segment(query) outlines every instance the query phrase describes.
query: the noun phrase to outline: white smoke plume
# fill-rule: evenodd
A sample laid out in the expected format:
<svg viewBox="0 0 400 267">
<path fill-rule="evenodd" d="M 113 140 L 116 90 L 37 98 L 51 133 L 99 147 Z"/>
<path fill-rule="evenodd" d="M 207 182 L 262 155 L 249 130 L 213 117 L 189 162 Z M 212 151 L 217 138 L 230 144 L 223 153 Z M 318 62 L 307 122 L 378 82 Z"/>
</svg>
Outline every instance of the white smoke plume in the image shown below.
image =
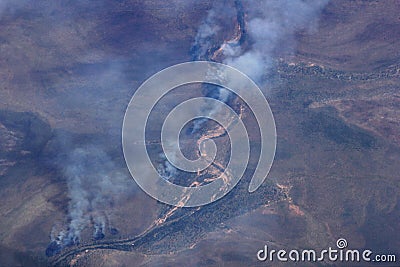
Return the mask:
<svg viewBox="0 0 400 267">
<path fill-rule="evenodd" d="M 309 31 L 315 29 L 320 14 L 322 10 L 328 2 L 328 0 L 248 0 L 243 3 L 243 11 L 245 15 L 245 26 L 247 38 L 247 43 L 246 47 L 242 47 L 238 40 L 227 40 L 222 47 L 224 58 L 222 62 L 237 68 L 249 76 L 257 82 L 261 82 L 262 76 L 266 74 L 272 66 L 273 58 L 282 49 L 293 49 L 295 45 L 294 34 L 299 31 Z M 209 11 L 206 18 L 199 28 L 194 45 L 200 47 L 199 54 L 204 55 L 212 46 L 210 39 L 218 34 L 221 28 L 219 25 L 215 25 L 216 20 L 215 17 L 227 12 L 217 5 Z M 242 5 L 236 5 L 237 8 L 242 8 Z"/>
<path fill-rule="evenodd" d="M 68 210 L 68 224 L 65 228 L 58 232 L 53 229 L 51 236 L 51 243 L 48 249 L 48 255 L 53 255 L 57 253 L 64 247 L 79 243 L 81 238 L 81 232 L 89 226 L 93 226 L 93 238 L 100 239 L 104 237 L 107 223 L 109 216 L 109 212 L 114 204 L 119 204 L 124 194 L 128 194 L 129 184 L 131 180 L 121 173 L 118 172 L 111 158 L 103 151 L 99 148 L 94 146 L 87 146 L 80 148 L 75 148 L 69 155 L 65 163 L 64 174 L 67 178 L 68 194 L 69 199 Z"/>
<path fill-rule="evenodd" d="M 289 52 L 295 48 L 295 33 L 299 31 L 309 31 L 315 29 L 317 24 L 318 18 L 322 10 L 329 0 L 253 0 L 243 1 L 235 0 L 236 11 L 235 15 L 242 33 L 241 38 L 234 38 L 231 40 L 226 40 L 220 47 L 223 56 L 222 63 L 232 66 L 245 73 L 256 82 L 260 84 L 265 84 L 263 78 L 272 69 L 275 56 L 285 49 L 285 52 Z M 216 19 L 221 17 L 227 20 L 232 20 L 233 16 L 231 11 L 226 11 L 226 5 L 222 1 L 217 4 L 209 11 L 207 16 L 199 27 L 192 49 L 194 60 L 214 60 L 212 54 L 215 49 L 215 39 L 220 33 L 222 27 L 217 24 L 220 20 Z M 219 100 L 226 103 L 232 98 L 232 94 L 225 89 L 214 86 L 209 90 L 208 96 Z M 200 119 L 194 122 L 192 133 L 196 133 L 203 125 L 208 120 L 204 119 Z M 212 107 L 205 107 L 210 114 L 219 112 Z"/>
<path fill-rule="evenodd" d="M 157 169 L 162 178 L 166 180 L 170 180 L 170 179 L 175 177 L 176 174 L 177 176 L 177 168 L 172 165 L 167 159 L 164 153 L 160 153 L 159 157 L 160 157 L 163 162 L 159 164 Z"/>
<path fill-rule="evenodd" d="M 297 0 L 267 0 L 261 1 L 251 0 L 246 2 L 248 21 L 246 24 L 247 33 L 249 38 L 250 46 L 249 50 L 245 51 L 238 49 L 233 51 L 228 47 L 224 51 L 225 58 L 224 63 L 237 68 L 247 74 L 257 82 L 261 82 L 262 77 L 272 66 L 274 55 L 283 47 L 287 49 L 293 49 L 295 45 L 294 34 L 298 31 L 309 31 L 315 28 L 320 13 L 328 1 L 324 0 L 317 1 Z"/>
</svg>

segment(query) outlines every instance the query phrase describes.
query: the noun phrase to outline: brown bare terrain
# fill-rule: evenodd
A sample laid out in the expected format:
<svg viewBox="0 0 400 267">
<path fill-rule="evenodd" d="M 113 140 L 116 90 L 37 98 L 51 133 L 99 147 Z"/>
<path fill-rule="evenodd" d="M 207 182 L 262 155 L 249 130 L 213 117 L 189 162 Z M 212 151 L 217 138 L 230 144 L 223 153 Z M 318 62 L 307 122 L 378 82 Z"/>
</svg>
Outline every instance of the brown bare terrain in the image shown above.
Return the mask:
<svg viewBox="0 0 400 267">
<path fill-rule="evenodd" d="M 398 1 L 330 1 L 320 18 L 318 28 L 311 32 L 299 32 L 296 37 L 296 51 L 291 55 L 281 54 L 276 64 L 276 81 L 268 85 L 268 98 L 277 123 L 278 141 L 276 158 L 268 179 L 268 186 L 279 192 L 275 202 L 266 190 L 255 206 L 245 203 L 242 188 L 230 193 L 232 199 L 219 206 L 215 203 L 215 213 L 201 213 L 195 219 L 212 226 L 193 230 L 193 237 L 181 236 L 179 228 L 161 238 L 163 229 L 171 229 L 175 225 L 168 220 L 158 233 L 149 236 L 148 244 L 123 250 L 96 247 L 89 228 L 84 230 L 79 251 L 73 247 L 66 249 L 69 254 L 47 258 L 45 252 L 53 226 L 66 220 L 68 198 L 66 181 L 59 169 L 46 163 L 57 153 L 59 136 L 69 133 L 79 146 L 89 140 L 102 144 L 117 164 L 117 169 L 131 179 L 125 166 L 120 146 L 120 128 L 124 110 L 136 87 L 151 74 L 173 64 L 190 60 L 189 51 L 199 24 L 212 4 L 208 1 L 199 1 L 192 6 L 176 1 L 104 1 L 102 5 L 73 5 L 68 8 L 57 2 L 52 4 L 53 13 L 47 16 L 41 14 L 42 1 L 26 5 L 22 11 L 5 12 L 0 19 L 0 266 L 39 266 L 56 262 L 61 265 L 84 266 L 222 266 L 267 265 L 257 261 L 256 254 L 266 243 L 276 249 L 311 248 L 319 249 L 334 246 L 337 239 L 344 236 L 352 248 L 367 248 L 380 253 L 393 253 L 400 259 L 399 223 L 400 207 L 400 113 L 400 22 Z M 170 209 L 150 198 L 132 181 L 131 193 L 112 209 L 110 223 L 120 232 L 105 237 L 105 242 L 124 241 L 123 246 L 129 246 L 131 240 L 155 225 Z M 177 212 L 176 220 L 188 225 L 182 232 L 190 234 L 191 221 Z M 238 206 L 227 210 L 234 215 L 225 217 L 224 205 Z M 220 221 L 209 219 L 222 213 Z M 60 21 L 58 13 L 64 13 Z"/>
</svg>

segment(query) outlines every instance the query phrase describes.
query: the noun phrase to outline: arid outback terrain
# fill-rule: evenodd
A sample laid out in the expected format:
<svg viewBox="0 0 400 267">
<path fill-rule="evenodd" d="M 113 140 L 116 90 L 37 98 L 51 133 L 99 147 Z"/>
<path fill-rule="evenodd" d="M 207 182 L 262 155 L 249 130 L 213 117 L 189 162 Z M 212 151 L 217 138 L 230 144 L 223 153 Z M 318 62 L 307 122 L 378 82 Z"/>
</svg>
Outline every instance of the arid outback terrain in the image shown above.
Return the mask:
<svg viewBox="0 0 400 267">
<path fill-rule="evenodd" d="M 277 132 L 277 152 L 270 174 L 259 190 L 248 194 L 249 176 L 255 166 L 253 157 L 244 179 L 224 198 L 204 207 L 179 209 L 157 202 L 141 190 L 130 176 L 123 157 L 121 142 L 121 129 L 125 109 L 136 88 L 152 74 L 174 64 L 192 60 L 191 49 L 198 28 L 212 5 L 212 1 L 45 1 L 12 1 L 0 7 L 0 266 L 267 266 L 265 262 L 257 262 L 257 253 L 265 244 L 274 249 L 322 249 L 334 247 L 338 238 L 345 238 L 351 248 L 370 249 L 377 253 L 395 254 L 400 261 L 400 22 L 400 3 L 396 1 L 330 1 L 320 14 L 318 24 L 312 31 L 299 31 L 291 40 L 294 49 L 277 52 L 263 88 L 275 117 Z M 91 188 L 81 191 L 92 203 L 79 218 L 88 220 L 79 231 L 80 241 L 65 247 L 49 246 L 54 238 L 71 228 L 71 193 L 77 185 L 70 182 L 71 173 L 81 169 L 80 182 Z M 238 21 L 229 21 L 219 40 L 213 40 L 217 46 L 234 35 Z M 192 91 L 177 93 L 175 101 L 198 94 L 201 88 L 193 86 Z M 244 106 L 243 115 L 250 128 L 255 128 L 251 113 Z M 104 186 L 95 182 L 100 175 L 105 183 L 109 177 L 113 182 Z M 226 150 L 224 136 L 215 139 Z M 257 137 L 252 139 L 252 148 L 257 152 Z M 158 151 L 159 145 L 149 142 L 149 148 Z M 226 8 L 236 9 L 233 0 Z M 105 224 L 98 223 L 97 218 L 104 218 Z M 312 262 L 302 266 L 315 266 Z M 285 265 L 274 261 L 275 266 Z"/>
</svg>

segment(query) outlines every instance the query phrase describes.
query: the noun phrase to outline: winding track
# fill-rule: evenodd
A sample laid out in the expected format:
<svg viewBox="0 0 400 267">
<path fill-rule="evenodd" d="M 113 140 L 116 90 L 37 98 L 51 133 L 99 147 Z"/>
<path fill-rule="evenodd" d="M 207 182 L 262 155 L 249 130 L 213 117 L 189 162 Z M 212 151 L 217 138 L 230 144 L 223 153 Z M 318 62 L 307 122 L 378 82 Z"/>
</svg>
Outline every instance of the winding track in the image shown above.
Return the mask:
<svg viewBox="0 0 400 267">
<path fill-rule="evenodd" d="M 135 251 L 147 254 L 161 254 L 169 252 L 196 242 L 206 233 L 218 227 L 220 223 L 230 218 L 247 212 L 267 203 L 281 201 L 287 199 L 287 192 L 276 186 L 269 184 L 261 186 L 259 190 L 251 194 L 247 193 L 247 185 L 241 181 L 229 194 L 219 201 L 203 207 L 182 209 L 172 208 L 167 209 L 161 223 L 156 220 L 148 229 L 139 235 L 132 238 L 108 241 L 98 241 L 94 243 L 81 245 L 68 248 L 59 254 L 51 258 L 50 262 L 52 266 L 62 266 L 69 265 L 69 263 L 75 256 L 88 250 L 92 251 L 101 249 L 127 251 Z M 400 77 L 400 65 L 393 65 L 381 71 L 368 73 L 350 72 L 339 71 L 315 65 L 297 64 L 290 64 L 281 61 L 277 63 L 277 69 L 279 74 L 285 77 L 290 77 L 296 75 L 302 75 L 315 76 L 327 79 L 349 81 L 362 81 L 375 80 Z M 241 45 L 246 41 L 246 32 L 243 7 L 240 0 L 235 0 L 235 4 L 237 11 L 237 20 L 239 32 L 232 38 L 238 40 Z M 217 56 L 220 47 L 216 46 L 214 49 L 210 49 L 205 59 L 214 60 Z M 241 209 L 236 208 L 239 201 L 241 204 Z M 179 239 L 179 242 L 169 242 L 173 239 Z"/>
<path fill-rule="evenodd" d="M 189 209 L 182 209 L 175 207 L 168 209 L 162 217 L 158 219 L 145 231 L 136 237 L 111 241 L 104 241 L 83 245 L 70 247 L 59 254 L 54 256 L 51 260 L 52 265 L 68 265 L 68 261 L 75 256 L 88 250 L 109 249 L 113 249 L 125 251 L 130 251 L 135 250 L 153 254 L 158 252 L 163 254 L 163 250 L 151 248 L 150 244 L 154 244 L 162 240 L 166 233 L 170 235 L 181 232 L 182 228 L 186 229 L 187 236 L 193 236 L 187 240 L 191 243 L 195 241 L 200 236 L 200 232 L 203 233 L 224 220 L 224 218 L 230 218 L 235 212 L 227 208 L 225 214 L 220 215 L 221 209 L 209 204 L 206 208 L 202 207 Z M 244 43 L 246 35 L 245 28 L 245 15 L 241 0 L 234 1 L 237 12 L 237 31 L 232 39 L 237 41 L 240 45 Z M 192 48 L 192 58 L 197 59 L 215 61 L 221 47 L 224 44 L 208 49 L 206 55 L 197 54 L 200 50 Z M 224 134 L 224 132 L 219 131 L 205 134 L 208 138 L 216 138 Z M 272 198 L 266 202 L 277 198 L 273 195 L 280 190 L 277 188 L 272 188 Z M 206 216 L 207 222 L 200 225 L 197 225 L 202 216 Z M 243 209 L 242 212 L 246 210 L 255 208 L 259 205 L 251 206 Z M 284 199 L 286 195 L 282 193 L 277 199 Z M 192 235 L 194 229 L 200 229 L 197 234 Z M 246 194 L 247 190 L 244 192 L 236 192 L 236 194 Z M 217 172 L 223 172 L 223 169 L 217 168 Z M 235 205 L 230 204 L 225 207 L 235 207 Z M 194 228 L 181 227 L 190 225 Z M 265 200 L 261 195 L 259 199 Z M 228 200 L 233 197 L 225 197 Z M 215 167 L 221 166 L 218 163 Z M 241 188 L 246 190 L 246 186 Z M 235 208 L 236 212 L 239 210 Z"/>
</svg>

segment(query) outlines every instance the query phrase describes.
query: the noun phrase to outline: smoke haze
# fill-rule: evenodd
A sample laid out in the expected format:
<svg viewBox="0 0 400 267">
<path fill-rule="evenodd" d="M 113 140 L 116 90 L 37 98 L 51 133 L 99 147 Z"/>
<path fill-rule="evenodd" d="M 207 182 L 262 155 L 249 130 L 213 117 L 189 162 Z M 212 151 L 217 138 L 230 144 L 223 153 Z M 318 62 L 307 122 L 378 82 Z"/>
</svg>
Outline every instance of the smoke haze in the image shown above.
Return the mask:
<svg viewBox="0 0 400 267">
<path fill-rule="evenodd" d="M 58 252 L 64 247 L 80 243 L 81 233 L 87 226 L 93 226 L 93 239 L 102 239 L 107 231 L 106 227 L 111 228 L 109 223 L 112 207 L 124 204 L 120 202 L 131 193 L 131 185 L 132 180 L 125 175 L 119 172 L 112 159 L 102 150 L 98 146 L 90 145 L 72 149 L 67 155 L 67 157 L 60 167 L 67 181 L 69 203 L 68 206 L 68 213 L 67 224 L 59 226 L 54 228 L 51 234 L 51 239 L 52 243 L 47 252 L 48 255 L 52 255 Z"/>
<path fill-rule="evenodd" d="M 235 1 L 236 12 L 226 11 L 226 1 L 217 2 L 199 27 L 192 49 L 192 60 L 214 60 L 214 54 L 215 40 L 222 28 L 221 21 L 231 21 L 236 17 L 240 34 L 229 40 L 225 40 L 219 49 L 223 56 L 221 62 L 236 68 L 246 74 L 261 86 L 267 82 L 263 79 L 273 67 L 275 56 L 284 49 L 287 53 L 295 48 L 295 41 L 294 34 L 299 31 L 308 31 L 315 29 L 320 12 L 328 2 L 327 0 L 312 1 L 294 0 L 250 0 L 245 2 Z M 226 103 L 234 96 L 227 90 L 216 86 L 205 86 L 208 96 Z M 192 134 L 198 132 L 207 120 L 199 119 L 194 122 Z M 211 114 L 217 112 L 213 107 L 203 107 Z"/>
<path fill-rule="evenodd" d="M 123 112 L 134 87 L 132 80 L 139 81 L 149 73 L 154 73 L 149 64 L 165 67 L 172 62 L 183 60 L 173 55 L 167 55 L 167 50 L 161 44 L 153 57 L 147 56 L 147 62 L 129 62 L 133 58 L 125 58 L 126 54 L 143 52 L 133 51 L 139 47 L 145 47 L 148 43 L 154 44 L 160 39 L 146 39 L 149 32 L 141 33 L 138 25 L 129 25 L 131 30 L 125 28 L 121 29 L 127 39 L 121 41 L 131 45 L 136 43 L 135 34 L 146 34 L 144 42 L 131 50 L 118 50 L 120 44 L 105 45 L 106 49 L 99 48 L 99 41 L 119 39 L 118 30 L 111 22 L 118 24 L 120 6 L 114 9 L 112 15 L 116 17 L 108 18 L 110 11 L 100 8 L 104 1 L 78 1 L 70 5 L 54 2 L 21 0 L 17 1 L 0 0 L 0 16 L 13 13 L 20 8 L 35 11 L 27 24 L 33 27 L 43 26 L 37 36 L 27 28 L 26 46 L 19 38 L 1 48 L 4 54 L 8 55 L 10 64 L 21 61 L 18 55 L 24 55 L 23 64 L 18 64 L 17 76 L 30 77 L 32 69 L 39 78 L 40 83 L 26 79 L 27 86 L 39 88 L 32 99 L 33 105 L 43 103 L 45 99 L 50 97 L 57 107 L 42 105 L 41 112 L 51 117 L 58 127 L 83 128 L 89 131 L 108 131 L 114 145 L 118 145 Z M 216 42 L 218 36 L 227 34 L 223 31 L 242 15 L 244 23 L 245 38 L 237 40 L 228 38 L 223 45 L 221 62 L 234 66 L 260 83 L 273 65 L 274 56 L 282 47 L 294 49 L 294 35 L 296 31 L 309 30 L 315 27 L 319 13 L 327 1 L 251 1 L 243 2 L 243 8 L 239 1 L 216 1 L 204 20 L 200 24 L 194 40 L 191 56 L 193 60 L 213 60 L 210 52 L 222 45 Z M 79 145 L 74 144 L 72 149 L 63 146 L 61 153 L 67 153 L 64 162 L 57 162 L 57 167 L 67 183 L 68 195 L 67 219 L 65 223 L 57 223 L 51 234 L 51 242 L 48 255 L 59 252 L 63 247 L 78 243 L 82 238 L 82 231 L 86 228 L 90 228 L 95 239 L 103 238 L 110 226 L 110 215 L 108 211 L 128 193 L 126 188 L 131 188 L 132 179 L 118 172 L 113 159 L 102 144 L 90 145 L 83 143 Z M 227 90 L 210 86 L 207 90 L 208 96 L 227 103 L 233 97 Z M 174 176 L 176 169 L 166 160 L 159 165 L 160 172 L 167 179 Z M 49 70 L 61 69 L 50 85 L 46 81 Z M 183 6 L 179 6 L 184 1 L 174 1 L 170 4 L 183 9 L 191 8 L 193 1 L 189 1 Z M 134 6 L 139 9 L 141 5 L 150 5 L 149 10 L 155 7 L 150 1 Z M 94 19 L 82 20 L 81 15 L 93 16 Z M 199 130 L 202 125 L 198 123 L 193 132 Z M 94 22 L 97 17 L 109 19 Z M 206 106 L 210 113 L 218 111 Z M 30 47 L 36 46 L 37 52 Z M 168 19 L 176 18 L 172 14 Z M 131 16 L 142 13 L 139 11 Z"/>
<path fill-rule="evenodd" d="M 288 0 L 265 0 L 261 1 L 253 0 L 243 2 L 243 12 L 246 14 L 245 19 L 245 31 L 248 39 L 246 45 L 241 44 L 239 40 L 226 40 L 222 48 L 224 57 L 222 62 L 238 69 L 248 75 L 257 82 L 262 83 L 262 78 L 273 65 L 274 56 L 284 48 L 289 50 L 295 48 L 295 43 L 294 34 L 299 31 L 308 31 L 315 29 L 319 15 L 322 10 L 328 2 L 327 0 L 312 1 L 296 0 L 292 1 Z M 204 22 L 200 25 L 199 30 L 195 39 L 194 47 L 200 47 L 198 55 L 205 55 L 212 46 L 211 39 L 218 35 L 221 28 L 217 23 L 216 17 L 223 13 L 228 18 L 233 16 L 229 11 L 228 14 L 220 4 L 216 4 L 214 8 L 210 10 Z M 242 5 L 236 5 L 236 8 L 242 8 Z"/>
</svg>

